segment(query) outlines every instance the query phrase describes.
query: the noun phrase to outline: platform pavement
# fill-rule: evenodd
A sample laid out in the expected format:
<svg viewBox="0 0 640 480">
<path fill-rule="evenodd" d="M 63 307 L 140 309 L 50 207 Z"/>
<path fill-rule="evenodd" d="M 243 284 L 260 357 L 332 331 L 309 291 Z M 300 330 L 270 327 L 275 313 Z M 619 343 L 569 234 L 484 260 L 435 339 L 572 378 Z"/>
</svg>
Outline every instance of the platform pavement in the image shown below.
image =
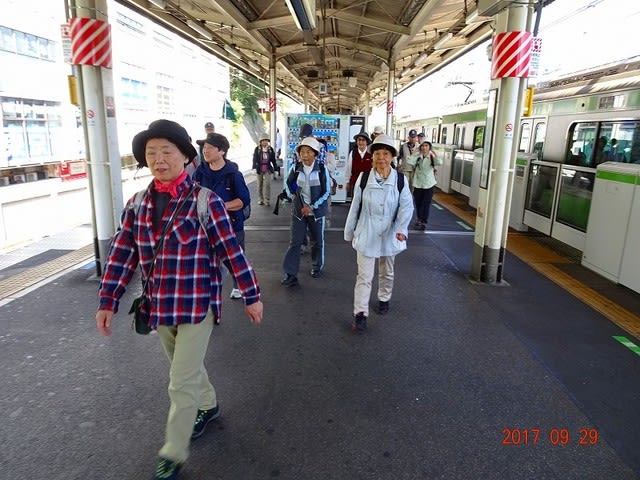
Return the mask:
<svg viewBox="0 0 640 480">
<path fill-rule="evenodd" d="M 299 288 L 285 288 L 280 285 L 282 258 L 288 241 L 287 216 L 256 205 L 248 223 L 246 250 L 259 275 L 265 306 L 264 323 L 255 327 L 243 316 L 241 302 L 225 300 L 222 324 L 214 330 L 206 362 L 220 400 L 222 416 L 193 446 L 181 480 L 238 479 L 640 479 L 640 440 L 636 429 L 640 419 L 640 357 L 611 339 L 624 332 L 516 258 L 508 255 L 507 287 L 477 285 L 468 281 L 473 236 L 447 210 L 434 208 L 429 233 L 411 232 L 408 251 L 398 256 L 391 313 L 383 318 L 372 313 L 369 332 L 361 337 L 350 332 L 352 292 L 356 269 L 354 252 L 340 234 L 347 207 L 334 204 L 332 226 L 327 233 L 327 263 L 321 279 L 310 278 L 308 256 L 302 258 Z M 1 420 L 0 479 L 150 479 L 162 440 L 167 407 L 167 363 L 156 338 L 135 336 L 123 311 L 116 316 L 112 337 L 100 337 L 94 326 L 97 281 L 87 263 L 0 307 Z M 131 288 L 121 302 L 127 308 L 137 289 Z M 592 432 L 600 434 L 596 445 L 588 445 Z M 520 445 L 504 445 L 506 439 L 518 440 Z M 585 444 L 581 444 L 580 430 L 586 428 Z M 571 437 L 562 445 L 566 431 Z"/>
</svg>

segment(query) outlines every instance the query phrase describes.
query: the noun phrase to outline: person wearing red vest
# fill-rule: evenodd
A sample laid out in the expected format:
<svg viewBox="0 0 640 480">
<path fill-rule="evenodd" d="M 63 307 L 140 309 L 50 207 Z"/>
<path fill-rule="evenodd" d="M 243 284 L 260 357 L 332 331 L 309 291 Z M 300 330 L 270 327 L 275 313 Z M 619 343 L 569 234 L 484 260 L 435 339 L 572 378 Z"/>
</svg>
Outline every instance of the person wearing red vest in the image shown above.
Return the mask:
<svg viewBox="0 0 640 480">
<path fill-rule="evenodd" d="M 371 170 L 372 166 L 372 157 L 368 147 L 371 142 L 367 133 L 363 131 L 354 136 L 354 141 L 356 142 L 356 146 L 349 155 L 346 174 L 350 178 L 347 187 L 347 193 L 350 197 L 353 195 L 353 188 L 360 173 Z"/>
</svg>

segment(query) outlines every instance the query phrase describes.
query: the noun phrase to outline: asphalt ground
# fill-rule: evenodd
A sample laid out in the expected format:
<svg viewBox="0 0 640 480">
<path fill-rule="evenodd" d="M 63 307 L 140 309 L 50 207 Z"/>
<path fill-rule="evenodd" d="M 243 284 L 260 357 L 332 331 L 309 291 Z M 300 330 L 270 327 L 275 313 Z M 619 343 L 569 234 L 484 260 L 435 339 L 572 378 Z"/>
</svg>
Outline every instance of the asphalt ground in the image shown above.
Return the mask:
<svg viewBox="0 0 640 480">
<path fill-rule="evenodd" d="M 206 361 L 223 413 L 192 446 L 191 455 L 179 477 L 184 480 L 241 479 L 640 479 L 640 382 L 640 356 L 613 337 L 623 336 L 638 343 L 630 333 L 511 253 L 506 253 L 504 286 L 489 286 L 468 281 L 473 243 L 472 228 L 437 201 L 426 233 L 411 231 L 408 250 L 397 257 L 396 278 L 390 313 L 382 318 L 372 313 L 366 335 L 355 335 L 350 331 L 356 253 L 341 237 L 347 205 L 333 205 L 331 225 L 326 234 L 326 266 L 320 279 L 309 277 L 310 255 L 302 257 L 299 287 L 281 287 L 282 261 L 288 242 L 288 209 L 275 216 L 268 207 L 254 205 L 246 236 L 246 249 L 260 280 L 265 308 L 264 322 L 256 327 L 244 316 L 241 302 L 227 299 L 230 287 L 227 281 L 222 323 L 214 329 Z M 0 304 L 0 416 L 0 478 L 10 480 L 152 478 L 167 413 L 168 363 L 154 334 L 143 338 L 132 332 L 129 317 L 122 311 L 116 316 L 111 337 L 101 337 L 94 326 L 97 282 L 91 262 L 84 262 Z M 3 262 L 4 281 L 29 272 L 69 249 L 52 244 L 49 252 L 27 264 Z M 121 301 L 125 311 L 138 290 L 133 285 Z"/>
</svg>

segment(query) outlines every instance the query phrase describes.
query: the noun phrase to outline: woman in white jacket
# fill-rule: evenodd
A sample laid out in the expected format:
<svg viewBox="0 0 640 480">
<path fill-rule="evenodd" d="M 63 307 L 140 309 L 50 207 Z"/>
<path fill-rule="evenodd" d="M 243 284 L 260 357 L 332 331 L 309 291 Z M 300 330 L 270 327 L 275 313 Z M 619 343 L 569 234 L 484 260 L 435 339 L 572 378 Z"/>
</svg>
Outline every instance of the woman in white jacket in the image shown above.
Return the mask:
<svg viewBox="0 0 640 480">
<path fill-rule="evenodd" d="M 354 187 L 353 198 L 344 231 L 344 239 L 351 242 L 357 253 L 358 272 L 354 290 L 354 313 L 353 332 L 366 332 L 372 281 L 376 262 L 378 258 L 378 303 L 377 312 L 383 316 L 389 311 L 394 279 L 394 265 L 395 255 L 406 249 L 408 229 L 413 213 L 413 203 L 408 181 L 406 177 L 398 178 L 401 174 L 390 166 L 397 153 L 393 139 L 386 135 L 379 135 L 371 145 L 373 160 L 373 168 L 368 174 L 364 188 L 361 188 L 362 177 L 366 173 L 361 173 Z"/>
</svg>

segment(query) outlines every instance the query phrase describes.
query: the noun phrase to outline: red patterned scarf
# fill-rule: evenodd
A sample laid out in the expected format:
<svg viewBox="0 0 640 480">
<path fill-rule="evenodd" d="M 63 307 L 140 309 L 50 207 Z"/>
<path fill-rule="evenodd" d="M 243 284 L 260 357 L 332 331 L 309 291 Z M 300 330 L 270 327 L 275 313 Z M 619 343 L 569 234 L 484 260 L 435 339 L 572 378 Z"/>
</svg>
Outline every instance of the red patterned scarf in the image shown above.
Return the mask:
<svg viewBox="0 0 640 480">
<path fill-rule="evenodd" d="M 157 192 L 162 193 L 169 193 L 172 198 L 176 198 L 178 195 L 177 191 L 177 187 L 185 180 L 188 175 L 186 171 L 182 171 L 184 172 L 171 182 L 167 184 L 162 183 L 156 179 L 154 179 L 154 187 Z"/>
</svg>

